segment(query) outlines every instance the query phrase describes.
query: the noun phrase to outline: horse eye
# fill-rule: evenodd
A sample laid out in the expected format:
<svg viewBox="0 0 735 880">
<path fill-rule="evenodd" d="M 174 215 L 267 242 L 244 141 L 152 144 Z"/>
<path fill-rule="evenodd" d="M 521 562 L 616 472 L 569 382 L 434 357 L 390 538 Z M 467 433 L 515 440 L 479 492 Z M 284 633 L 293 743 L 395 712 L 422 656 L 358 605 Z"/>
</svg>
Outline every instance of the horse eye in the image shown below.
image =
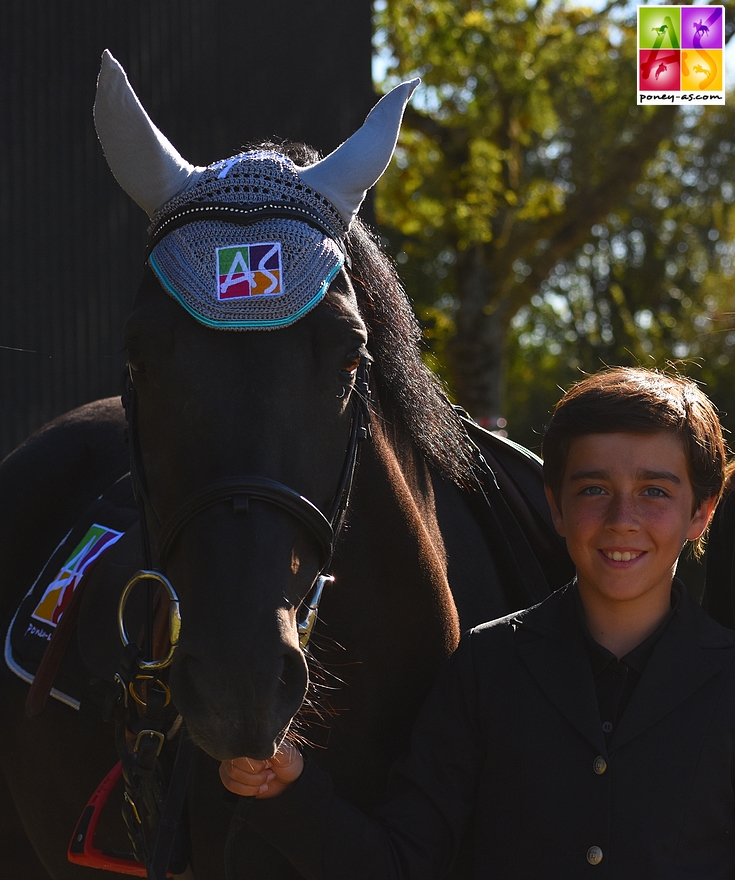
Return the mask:
<svg viewBox="0 0 735 880">
<path fill-rule="evenodd" d="M 356 372 L 360 362 L 360 356 L 359 352 L 351 352 L 346 358 L 341 368 L 341 372 L 345 374 L 352 375 Z"/>
<path fill-rule="evenodd" d="M 125 343 L 125 347 L 127 355 L 127 368 L 132 376 L 140 376 L 145 373 L 145 358 L 141 341 L 138 335 L 128 334 Z"/>
</svg>

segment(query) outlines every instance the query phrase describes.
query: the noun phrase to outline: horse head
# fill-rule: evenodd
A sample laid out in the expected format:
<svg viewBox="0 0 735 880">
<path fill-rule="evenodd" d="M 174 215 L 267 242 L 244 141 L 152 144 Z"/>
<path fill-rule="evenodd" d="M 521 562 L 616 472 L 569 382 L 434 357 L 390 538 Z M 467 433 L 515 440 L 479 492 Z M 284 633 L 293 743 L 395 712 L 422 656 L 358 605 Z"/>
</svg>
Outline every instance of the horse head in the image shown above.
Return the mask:
<svg viewBox="0 0 735 880">
<path fill-rule="evenodd" d="M 272 755 L 307 693 L 308 673 L 299 631 L 305 607 L 328 563 L 342 515 L 358 433 L 366 431 L 360 401 L 366 397 L 367 331 L 357 303 L 350 265 L 356 214 L 366 193 L 386 168 L 394 150 L 403 111 L 417 81 L 400 85 L 381 100 L 355 135 L 323 160 L 306 152 L 298 163 L 279 149 L 251 150 L 201 168 L 186 162 L 147 116 L 119 64 L 106 51 L 98 84 L 94 121 L 108 162 L 120 185 L 151 217 L 145 272 L 126 329 L 130 387 L 129 412 L 132 467 L 152 558 L 174 586 L 180 600 L 181 632 L 170 670 L 171 694 L 195 741 L 214 758 Z"/>
</svg>

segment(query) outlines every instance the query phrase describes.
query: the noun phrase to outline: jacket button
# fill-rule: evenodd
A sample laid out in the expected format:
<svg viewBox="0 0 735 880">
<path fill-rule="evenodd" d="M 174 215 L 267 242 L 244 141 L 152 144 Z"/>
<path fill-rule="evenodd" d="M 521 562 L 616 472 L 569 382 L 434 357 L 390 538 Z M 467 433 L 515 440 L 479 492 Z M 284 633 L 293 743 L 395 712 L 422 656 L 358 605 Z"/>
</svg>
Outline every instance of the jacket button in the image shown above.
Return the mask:
<svg viewBox="0 0 735 880">
<path fill-rule="evenodd" d="M 587 861 L 592 865 L 597 865 L 602 861 L 603 855 L 601 848 L 597 846 L 593 846 L 588 849 L 587 854 Z"/>
<path fill-rule="evenodd" d="M 601 775 L 606 771 L 607 767 L 607 763 L 605 759 L 601 756 L 597 756 L 593 762 L 593 769 L 596 774 Z"/>
</svg>

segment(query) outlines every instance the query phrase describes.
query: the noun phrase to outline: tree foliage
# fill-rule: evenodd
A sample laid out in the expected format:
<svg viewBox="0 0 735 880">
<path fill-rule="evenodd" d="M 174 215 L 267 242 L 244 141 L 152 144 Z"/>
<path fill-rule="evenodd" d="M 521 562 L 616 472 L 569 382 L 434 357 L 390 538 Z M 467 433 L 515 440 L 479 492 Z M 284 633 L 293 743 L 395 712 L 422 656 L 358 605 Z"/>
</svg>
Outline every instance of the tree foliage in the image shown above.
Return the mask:
<svg viewBox="0 0 735 880">
<path fill-rule="evenodd" d="M 734 431 L 732 398 L 735 381 L 735 195 L 735 143 L 732 112 L 722 107 L 680 115 L 671 137 L 664 140 L 635 189 L 613 213 L 591 228 L 589 240 L 570 259 L 558 262 L 529 304 L 520 310 L 512 321 L 510 347 L 514 355 L 510 362 L 512 401 L 518 423 L 528 429 L 542 430 L 540 420 L 559 392 L 551 381 L 541 390 L 538 376 L 554 376 L 561 386 L 604 364 L 640 364 L 661 366 L 674 361 L 680 370 L 701 381 L 720 406 L 725 423 Z M 522 386 L 535 376 L 536 388 L 527 392 Z"/>
<path fill-rule="evenodd" d="M 379 189 L 377 215 L 400 264 L 410 293 L 422 311 L 437 357 L 458 399 L 481 419 L 507 413 L 530 443 L 563 384 L 604 363 L 658 363 L 679 358 L 704 358 L 701 377 L 717 386 L 716 371 L 731 363 L 735 342 L 726 313 L 732 306 L 732 175 L 735 152 L 731 137 L 733 114 L 726 106 L 694 111 L 636 106 L 635 10 L 614 1 L 598 13 L 563 2 L 504 0 L 385 0 L 376 6 L 377 46 L 390 60 L 387 82 L 419 74 L 424 82 L 407 114 L 396 160 Z"/>
</svg>

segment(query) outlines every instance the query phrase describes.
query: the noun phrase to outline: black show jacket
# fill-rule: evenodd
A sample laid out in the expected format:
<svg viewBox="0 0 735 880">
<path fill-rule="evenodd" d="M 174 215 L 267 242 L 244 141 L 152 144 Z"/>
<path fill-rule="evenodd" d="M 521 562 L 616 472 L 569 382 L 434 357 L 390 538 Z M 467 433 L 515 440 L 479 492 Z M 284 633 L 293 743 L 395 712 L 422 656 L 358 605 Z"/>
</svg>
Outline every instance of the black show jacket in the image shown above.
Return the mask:
<svg viewBox="0 0 735 880">
<path fill-rule="evenodd" d="M 330 777 L 308 760 L 303 776 L 281 796 L 248 804 L 247 823 L 282 852 L 308 880 L 425 880 L 444 877 L 466 845 L 470 848 L 469 868 L 461 876 L 505 880 L 680 880 L 733 880 L 735 876 L 735 633 L 716 624 L 682 589 L 682 599 L 653 652 L 620 722 L 605 743 L 584 636 L 576 618 L 573 587 L 564 588 L 533 608 L 471 630 L 448 663 L 417 720 L 409 755 L 395 766 L 388 801 L 369 818 L 333 795 Z"/>
</svg>

